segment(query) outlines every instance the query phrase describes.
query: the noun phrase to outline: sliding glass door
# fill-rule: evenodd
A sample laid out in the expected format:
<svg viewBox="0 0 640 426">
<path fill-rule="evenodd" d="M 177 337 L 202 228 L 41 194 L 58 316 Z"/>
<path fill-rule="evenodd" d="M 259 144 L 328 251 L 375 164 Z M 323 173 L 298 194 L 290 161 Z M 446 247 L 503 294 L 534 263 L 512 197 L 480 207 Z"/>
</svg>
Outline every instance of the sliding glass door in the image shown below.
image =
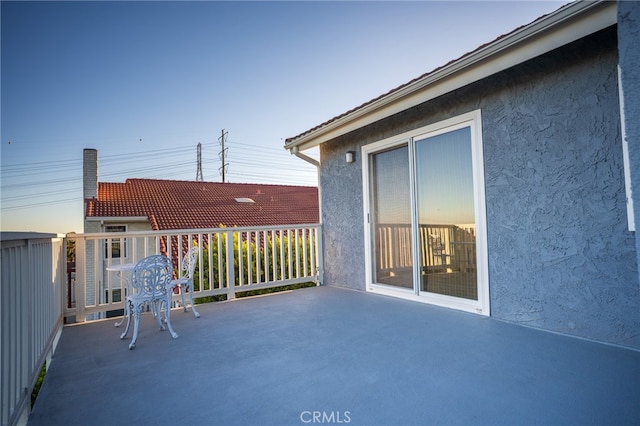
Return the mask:
<svg viewBox="0 0 640 426">
<path fill-rule="evenodd" d="M 363 147 L 365 194 L 367 257 L 367 290 L 385 293 L 489 315 L 488 284 L 484 200 L 480 115 L 479 111 Z"/>
<path fill-rule="evenodd" d="M 415 151 L 418 223 L 420 247 L 420 271 L 419 286 L 421 291 L 477 300 L 477 283 L 475 247 L 475 217 L 473 183 L 473 172 L 470 127 L 458 129 L 433 136 L 415 140 Z"/>
<path fill-rule="evenodd" d="M 375 282 L 398 287 L 413 289 L 413 265 L 411 221 L 411 196 L 409 186 L 408 147 L 407 144 L 372 154 L 370 158 L 371 170 L 371 196 L 372 206 L 370 215 L 374 224 L 373 233 L 375 255 L 374 260 L 375 265 L 373 273 Z"/>
</svg>

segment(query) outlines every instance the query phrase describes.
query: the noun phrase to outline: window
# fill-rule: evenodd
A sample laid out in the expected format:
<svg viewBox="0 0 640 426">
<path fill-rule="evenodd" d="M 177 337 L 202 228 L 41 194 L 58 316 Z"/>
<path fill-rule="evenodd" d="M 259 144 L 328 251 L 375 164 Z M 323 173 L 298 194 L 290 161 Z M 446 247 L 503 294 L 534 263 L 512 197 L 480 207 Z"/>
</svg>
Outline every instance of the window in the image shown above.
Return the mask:
<svg viewBox="0 0 640 426">
<path fill-rule="evenodd" d="M 235 201 L 238 203 L 246 203 L 251 204 L 256 202 L 253 199 L 245 197 L 238 197 L 240 198 L 235 198 Z"/>
<path fill-rule="evenodd" d="M 113 237 L 115 238 L 110 238 L 105 241 L 105 257 L 113 259 L 118 258 L 127 258 L 127 239 L 123 237 Z M 105 225 L 105 232 L 121 233 L 125 233 L 127 229 L 126 225 Z"/>
</svg>

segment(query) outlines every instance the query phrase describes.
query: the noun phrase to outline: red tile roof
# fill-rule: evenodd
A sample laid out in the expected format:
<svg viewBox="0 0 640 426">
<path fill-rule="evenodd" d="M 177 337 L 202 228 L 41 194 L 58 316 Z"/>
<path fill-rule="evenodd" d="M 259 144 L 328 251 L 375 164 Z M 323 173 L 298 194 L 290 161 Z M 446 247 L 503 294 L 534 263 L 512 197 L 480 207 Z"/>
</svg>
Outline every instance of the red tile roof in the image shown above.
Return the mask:
<svg viewBox="0 0 640 426">
<path fill-rule="evenodd" d="M 220 226 L 260 226 L 319 223 L 318 192 L 317 187 L 237 183 L 224 183 L 146 179 L 128 179 L 123 183 L 99 183 L 97 199 L 87 199 L 86 217 L 147 217 L 153 230 L 216 228 Z M 254 203 L 239 203 L 235 198 L 250 198 Z"/>
</svg>

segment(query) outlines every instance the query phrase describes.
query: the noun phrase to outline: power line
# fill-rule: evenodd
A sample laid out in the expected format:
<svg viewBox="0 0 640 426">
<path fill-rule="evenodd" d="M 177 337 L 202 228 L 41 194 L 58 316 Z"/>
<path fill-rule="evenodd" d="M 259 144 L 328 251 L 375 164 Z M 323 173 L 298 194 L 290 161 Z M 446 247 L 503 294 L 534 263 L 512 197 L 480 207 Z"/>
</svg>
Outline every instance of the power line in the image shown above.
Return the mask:
<svg viewBox="0 0 640 426">
<path fill-rule="evenodd" d="M 52 191 L 46 192 L 28 194 L 24 194 L 15 196 L 3 197 L 2 202 L 9 202 L 18 200 L 31 199 L 37 197 L 41 197 L 50 196 L 53 194 L 60 194 L 73 192 L 77 192 L 79 188 L 73 188 L 71 189 L 59 190 L 51 192 Z"/>
<path fill-rule="evenodd" d="M 77 202 L 82 200 L 82 197 L 74 197 L 60 200 L 50 201 L 46 201 L 28 204 L 19 205 L 15 206 L 2 206 L 1 211 L 11 211 L 18 210 L 35 207 L 50 205 L 60 204 L 72 202 Z"/>
<path fill-rule="evenodd" d="M 25 163 L 0 166 L 0 170 L 4 178 L 33 176 L 32 171 L 37 171 L 41 174 L 53 173 L 57 170 L 62 169 L 68 170 L 73 169 L 81 170 L 82 160 L 71 159 L 54 161 Z M 162 150 L 140 151 L 132 153 L 107 155 L 100 156 L 100 165 L 108 169 L 112 165 L 120 165 L 132 163 L 139 164 L 141 159 L 152 157 L 156 160 L 160 158 L 171 158 L 175 163 L 176 155 L 185 154 L 191 155 L 191 148 L 170 148 Z M 239 160 L 233 163 L 242 164 L 274 166 L 280 167 L 287 153 L 277 148 L 262 147 L 239 142 L 233 142 L 239 151 L 250 152 L 250 156 L 243 156 L 244 160 Z M 230 141 L 225 136 L 225 173 L 229 165 L 227 160 L 228 150 L 226 143 Z M 137 167 L 133 169 L 125 169 L 121 173 L 135 172 L 141 169 Z M 203 154 L 203 160 L 209 160 L 207 156 Z M 180 163 L 191 162 L 191 158 Z M 306 167 L 302 163 L 299 168 Z M 165 167 L 164 164 L 158 167 Z M 298 166 L 292 169 L 297 170 Z"/>
<path fill-rule="evenodd" d="M 82 160 L 74 159 L 2 165 L 0 169 L 2 173 L 2 211 L 10 211 L 73 202 L 82 202 L 82 183 L 83 167 Z M 232 162 L 239 168 L 229 174 L 228 147 L 228 132 L 222 129 L 220 143 L 224 142 L 224 150 L 219 153 L 220 158 L 224 152 L 224 183 L 230 180 L 246 182 L 259 182 L 292 185 L 317 185 L 317 172 L 301 164 L 288 166 L 283 164 L 288 161 L 286 151 L 276 148 L 258 146 L 234 141 L 234 145 L 242 155 L 240 159 Z M 138 151 L 132 153 L 105 155 L 100 156 L 100 171 L 99 180 L 103 182 L 114 179 L 135 177 L 153 179 L 161 179 L 176 178 L 184 180 L 192 180 L 187 177 L 188 170 L 193 166 L 192 148 L 185 147 Z M 78 197 L 54 199 L 76 191 L 79 193 Z M 215 160 L 209 159 L 202 150 L 201 163 L 209 163 Z M 294 173 L 281 174 L 285 171 Z M 147 162 L 153 158 L 152 164 Z M 143 163 L 147 167 L 139 167 Z M 42 189 L 36 193 L 37 187 Z M 43 188 L 51 188 L 50 192 Z M 132 165 L 126 168 L 121 166 Z"/>
<path fill-rule="evenodd" d="M 193 164 L 192 161 L 183 161 L 181 162 L 174 162 L 161 164 L 143 168 L 127 169 L 115 172 L 105 172 L 100 175 L 100 178 L 111 178 L 123 176 L 128 176 L 144 174 L 151 172 L 161 171 L 164 173 L 147 178 L 161 178 L 167 175 L 166 171 L 180 169 L 183 173 L 187 165 Z M 68 178 L 49 179 L 33 181 L 22 181 L 14 183 L 7 183 L 3 181 L 1 185 L 3 190 L 20 189 L 37 186 L 46 186 L 56 184 L 78 182 L 82 182 L 82 169 L 80 168 L 74 177 Z M 50 173 L 42 173 L 37 176 L 47 175 Z"/>
</svg>

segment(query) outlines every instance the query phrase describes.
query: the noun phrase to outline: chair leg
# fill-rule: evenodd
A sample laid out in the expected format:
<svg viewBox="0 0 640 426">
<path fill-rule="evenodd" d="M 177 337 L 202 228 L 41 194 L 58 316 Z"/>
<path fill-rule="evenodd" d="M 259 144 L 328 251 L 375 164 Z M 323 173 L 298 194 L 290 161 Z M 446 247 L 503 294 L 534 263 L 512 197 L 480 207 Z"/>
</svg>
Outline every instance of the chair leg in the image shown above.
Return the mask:
<svg viewBox="0 0 640 426">
<path fill-rule="evenodd" d="M 171 304 L 173 301 L 173 297 L 174 291 L 177 287 L 180 291 L 180 284 L 175 284 L 169 288 L 170 298 Z M 158 311 L 162 313 L 162 301 L 157 301 L 158 305 Z M 165 313 L 163 318 L 162 319 L 163 322 L 166 323 L 166 313 Z M 184 306 L 184 302 L 183 300 L 183 304 Z"/>
<path fill-rule="evenodd" d="M 129 345 L 129 349 L 131 350 L 135 348 L 138 335 L 139 325 L 141 315 L 142 305 L 136 305 L 134 311 L 134 327 L 132 340 L 130 344 Z"/>
<path fill-rule="evenodd" d="M 123 333 L 121 334 L 120 339 L 124 339 L 128 333 L 129 329 L 130 329 L 132 313 L 133 309 L 133 304 L 129 301 L 128 301 L 125 308 L 125 315 L 127 318 L 127 322 L 126 327 Z M 124 322 L 124 318 L 123 316 L 123 320 Z"/>
<path fill-rule="evenodd" d="M 199 312 L 196 309 L 193 299 L 193 290 L 190 285 L 188 288 L 189 292 L 190 301 L 191 305 L 191 308 L 196 318 L 199 318 L 200 316 Z M 186 306 L 185 309 L 186 311 Z"/>
<path fill-rule="evenodd" d="M 162 305 L 160 301 L 151 301 L 153 302 L 149 302 L 153 305 L 151 307 L 154 312 L 154 315 L 158 324 L 160 330 L 165 330 L 165 328 L 162 322 L 161 313 L 161 311 Z M 165 312 L 165 316 L 168 315 Z"/>
<path fill-rule="evenodd" d="M 123 316 L 119 322 L 117 320 L 114 325 L 116 328 L 120 326 L 124 322 L 125 318 L 127 315 L 126 308 L 125 308 Z"/>
<path fill-rule="evenodd" d="M 170 311 L 171 313 L 170 304 L 171 296 L 169 296 L 169 298 L 164 301 L 166 309 L 166 320 L 167 328 L 168 328 L 171 335 L 174 339 L 178 338 L 179 336 L 173 329 L 170 320 Z"/>
<path fill-rule="evenodd" d="M 183 309 L 184 312 L 187 312 L 187 308 L 185 300 L 185 288 L 186 286 L 182 284 L 179 284 L 179 286 L 181 297 Z"/>
</svg>

